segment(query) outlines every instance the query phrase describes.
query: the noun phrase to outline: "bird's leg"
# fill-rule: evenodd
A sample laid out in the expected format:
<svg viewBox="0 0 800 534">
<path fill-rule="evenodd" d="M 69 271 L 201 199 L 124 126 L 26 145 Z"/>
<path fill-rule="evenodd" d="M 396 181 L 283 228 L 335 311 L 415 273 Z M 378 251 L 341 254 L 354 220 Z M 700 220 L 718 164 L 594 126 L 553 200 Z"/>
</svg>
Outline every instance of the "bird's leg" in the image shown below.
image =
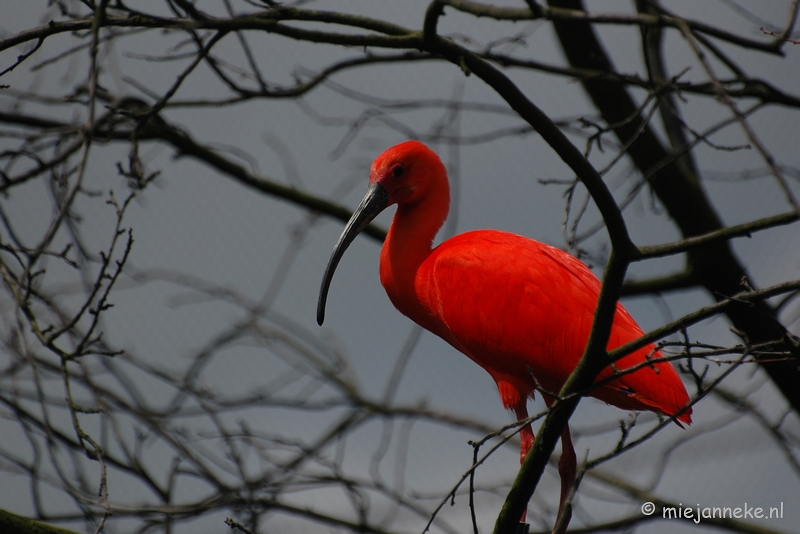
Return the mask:
<svg viewBox="0 0 800 534">
<path fill-rule="evenodd" d="M 564 534 L 571 518 L 571 504 L 567 507 L 567 502 L 569 498 L 575 478 L 577 470 L 577 460 L 568 425 L 566 425 L 561 435 L 561 439 L 562 453 L 558 463 L 558 468 L 561 481 L 561 490 L 559 507 L 553 534 Z M 547 395 L 543 395 L 549 409 L 556 400 Z"/>
<path fill-rule="evenodd" d="M 558 531 L 554 531 L 553 534 L 564 534 L 571 518 L 571 506 L 566 506 L 575 478 L 577 470 L 577 460 L 568 425 L 561 434 L 562 452 L 558 465 L 561 482 L 560 500 L 556 522 L 556 526 L 561 525 Z M 520 431 L 520 463 L 523 463 L 526 456 L 533 444 L 535 437 L 531 425 L 527 423 Z M 517 420 L 522 421 L 528 418 L 527 403 L 523 401 L 514 407 Z M 525 523 L 526 517 L 526 511 L 524 511 L 520 520 L 521 525 Z"/>
<path fill-rule="evenodd" d="M 576 474 L 576 456 L 568 426 L 566 426 L 561 436 L 562 453 L 558 463 L 558 467 L 561 480 L 561 489 L 560 502 L 556 522 L 556 527 L 561 526 L 558 530 L 554 530 L 553 534 L 564 534 L 571 518 L 571 502 L 568 506 L 567 504 Z"/>
<path fill-rule="evenodd" d="M 535 437 L 532 431 L 531 425 L 527 423 L 520 431 L 521 446 L 520 449 L 520 463 L 522 463 L 533 443 Z M 514 408 L 516 416 L 519 422 L 529 418 L 525 401 L 523 401 Z"/>
<path fill-rule="evenodd" d="M 520 463 L 522 464 L 535 439 L 530 423 L 521 428 L 520 433 L 521 446 L 520 447 Z M 515 414 L 518 420 L 521 421 L 528 419 L 527 404 L 527 398 L 524 398 L 518 405 L 514 407 Z M 524 510 L 519 523 L 525 523 L 527 510 Z"/>
</svg>

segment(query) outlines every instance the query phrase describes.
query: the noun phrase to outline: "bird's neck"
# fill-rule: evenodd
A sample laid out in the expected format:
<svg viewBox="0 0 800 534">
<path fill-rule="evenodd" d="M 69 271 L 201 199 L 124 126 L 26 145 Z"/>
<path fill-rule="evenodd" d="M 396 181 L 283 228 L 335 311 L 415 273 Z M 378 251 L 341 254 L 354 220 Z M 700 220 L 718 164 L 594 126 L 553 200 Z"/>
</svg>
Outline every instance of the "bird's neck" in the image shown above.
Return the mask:
<svg viewBox="0 0 800 534">
<path fill-rule="evenodd" d="M 380 272 L 381 282 L 394 305 L 407 316 L 418 315 L 421 304 L 416 285 L 417 273 L 420 267 L 431 253 L 434 238 L 446 219 L 449 208 L 449 185 L 444 181 L 444 186 L 428 192 L 422 199 L 413 204 L 399 205 L 389 230 L 381 252 Z"/>
</svg>

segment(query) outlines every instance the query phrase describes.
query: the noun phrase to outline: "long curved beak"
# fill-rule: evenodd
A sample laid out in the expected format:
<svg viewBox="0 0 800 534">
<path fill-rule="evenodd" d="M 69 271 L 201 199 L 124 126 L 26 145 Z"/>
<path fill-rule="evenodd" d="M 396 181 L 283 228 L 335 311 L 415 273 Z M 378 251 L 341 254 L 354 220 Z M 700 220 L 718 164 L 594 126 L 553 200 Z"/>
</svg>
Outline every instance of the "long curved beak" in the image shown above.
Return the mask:
<svg viewBox="0 0 800 534">
<path fill-rule="evenodd" d="M 317 315 L 317 321 L 320 326 L 324 323 L 325 309 L 330 284 L 335 270 L 345 251 L 359 233 L 364 230 L 371 221 L 388 206 L 388 191 L 378 183 L 372 183 L 357 209 L 353 214 L 339 238 L 334 248 L 326 268 L 322 281 L 318 300 Z"/>
</svg>

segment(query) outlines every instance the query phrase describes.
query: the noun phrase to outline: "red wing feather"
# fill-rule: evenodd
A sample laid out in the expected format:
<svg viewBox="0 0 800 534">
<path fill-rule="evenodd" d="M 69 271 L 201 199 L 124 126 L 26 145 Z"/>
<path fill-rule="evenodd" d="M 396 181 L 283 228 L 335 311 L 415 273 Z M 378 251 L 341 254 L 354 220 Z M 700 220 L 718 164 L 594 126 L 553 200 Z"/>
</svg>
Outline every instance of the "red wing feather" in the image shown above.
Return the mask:
<svg viewBox="0 0 800 534">
<path fill-rule="evenodd" d="M 512 407 L 538 387 L 557 393 L 581 358 L 588 338 L 601 285 L 592 272 L 577 259 L 553 247 L 516 235 L 502 232 L 482 230 L 456 236 L 436 248 L 419 270 L 417 288 L 423 301 L 442 327 L 432 329 L 487 370 L 496 379 L 505 406 Z M 624 409 L 648 409 L 672 416 L 689 401 L 684 386 L 670 364 L 662 361 L 621 377 L 595 390 L 593 396 Z M 609 351 L 639 337 L 644 333 L 619 303 L 608 347 Z M 660 354 L 651 344 L 620 360 L 614 367 L 623 371 Z M 598 379 L 610 377 L 614 370 L 607 368 Z M 690 424 L 690 410 L 678 418 Z"/>
</svg>

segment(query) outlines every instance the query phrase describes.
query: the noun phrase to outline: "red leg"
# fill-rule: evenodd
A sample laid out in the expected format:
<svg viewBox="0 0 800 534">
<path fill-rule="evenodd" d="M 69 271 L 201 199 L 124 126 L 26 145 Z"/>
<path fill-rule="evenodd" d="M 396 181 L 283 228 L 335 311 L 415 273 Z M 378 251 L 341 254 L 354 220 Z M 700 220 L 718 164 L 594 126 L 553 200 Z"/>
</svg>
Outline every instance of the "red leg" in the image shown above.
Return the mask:
<svg viewBox="0 0 800 534">
<path fill-rule="evenodd" d="M 562 524 L 562 528 L 554 532 L 554 534 L 564 534 L 571 518 L 571 504 L 567 509 L 565 506 L 575 479 L 576 473 L 576 457 L 568 425 L 564 430 L 561 437 L 562 450 L 562 454 L 558 464 L 559 472 L 561 480 L 561 491 L 559 508 L 556 522 Z"/>
<path fill-rule="evenodd" d="M 568 425 L 561 434 L 562 454 L 559 460 L 558 467 L 561 480 L 561 488 L 559 508 L 556 522 L 561 522 L 562 528 L 552 534 L 564 534 L 571 518 L 571 507 L 565 510 L 565 505 L 574 482 L 577 470 L 577 460 Z M 521 445 L 520 450 L 520 463 L 523 462 L 535 439 L 531 426 L 527 425 L 520 430 Z M 514 408 L 516 416 L 520 421 L 528 418 L 526 402 L 522 402 Z M 523 512 L 520 522 L 524 524 L 526 517 L 526 512 Z M 560 519 L 563 513 L 564 518 Z"/>
<path fill-rule="evenodd" d="M 522 463 L 534 441 L 534 435 L 530 423 L 520 430 L 521 447 L 520 448 L 520 463 Z M 526 420 L 529 416 L 527 411 L 526 402 L 524 400 L 514 408 L 515 413 L 518 421 Z"/>
<path fill-rule="evenodd" d="M 520 451 L 520 463 L 523 462 L 535 439 L 531 426 L 528 424 L 521 429 L 519 434 L 521 442 Z M 523 399 L 514 409 L 518 422 L 528 418 L 527 405 L 527 399 Z M 520 522 L 525 523 L 527 510 L 524 510 Z"/>
<path fill-rule="evenodd" d="M 564 534 L 571 518 L 571 506 L 567 509 L 565 509 L 566 502 L 569 496 L 577 471 L 577 460 L 568 424 L 562 433 L 561 437 L 562 453 L 558 463 L 559 474 L 561 481 L 561 487 L 559 507 L 556 522 L 557 526 L 559 522 L 563 525 L 560 529 L 553 531 L 553 534 Z M 544 399 L 548 407 L 552 406 L 554 399 L 545 395 Z M 564 517 L 562 520 L 562 513 Z"/>
</svg>

